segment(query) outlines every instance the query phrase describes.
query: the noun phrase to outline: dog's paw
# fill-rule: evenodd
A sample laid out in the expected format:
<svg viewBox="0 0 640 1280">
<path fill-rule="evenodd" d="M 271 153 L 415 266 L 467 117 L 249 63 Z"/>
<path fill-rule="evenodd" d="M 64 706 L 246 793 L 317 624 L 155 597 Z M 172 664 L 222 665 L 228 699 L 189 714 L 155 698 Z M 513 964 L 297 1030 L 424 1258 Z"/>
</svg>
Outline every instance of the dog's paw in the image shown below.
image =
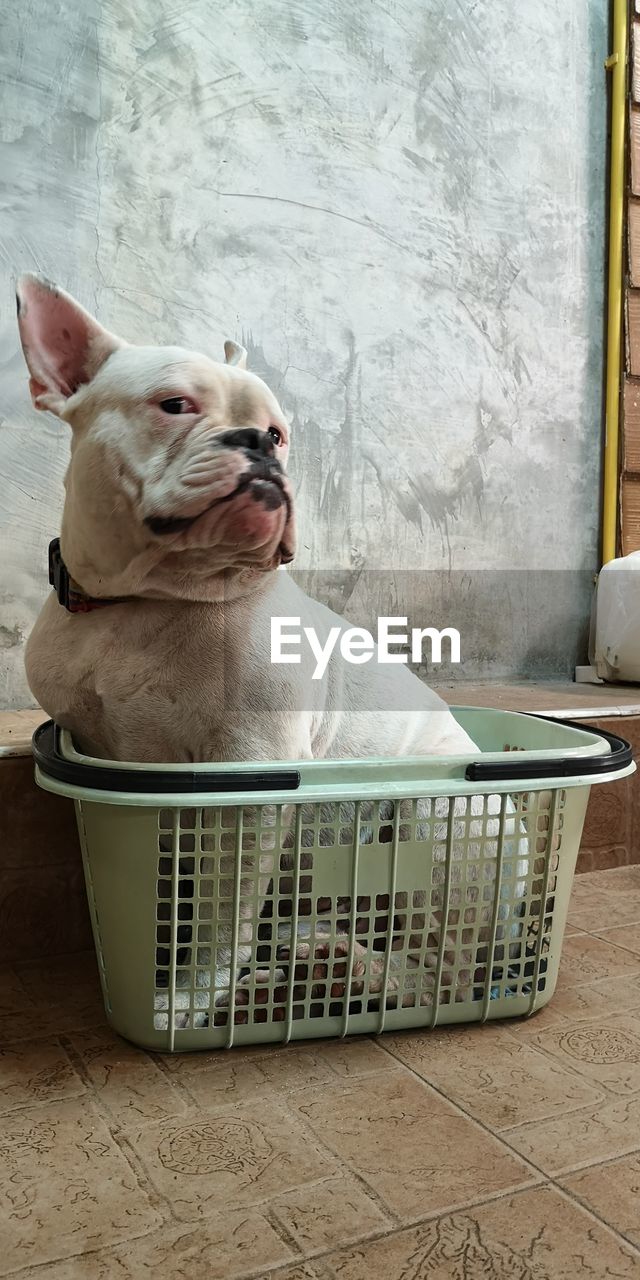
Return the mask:
<svg viewBox="0 0 640 1280">
<path fill-rule="evenodd" d="M 329 994 L 334 999 L 342 998 L 345 994 L 349 948 L 349 939 L 345 936 L 332 941 L 320 930 L 312 940 L 297 939 L 292 958 L 290 944 L 280 945 L 277 953 L 280 963 L 290 964 L 293 958 L 293 981 L 297 984 L 312 983 L 311 998 L 320 999 L 326 994 L 326 987 L 329 982 Z M 367 951 L 357 942 L 354 947 L 351 990 L 355 995 L 363 989 L 362 979 L 365 972 L 364 958 Z"/>
<path fill-rule="evenodd" d="M 268 1004 L 272 988 L 274 1005 L 282 1005 L 286 1003 L 285 975 L 282 969 L 275 969 L 273 976 L 268 969 L 257 969 L 253 975 L 247 975 L 240 979 L 236 986 L 234 1000 L 235 1009 L 234 1018 L 235 1025 L 246 1025 L 249 1021 L 248 1007 L 251 1003 L 252 995 L 251 987 L 255 983 L 254 1002 L 256 1006 Z M 214 1026 L 226 1025 L 231 995 L 229 989 L 218 992 L 215 1002 Z M 272 1015 L 272 1021 L 280 1021 L 284 1019 L 284 1009 L 274 1008 Z M 265 1018 L 258 1018 L 259 1022 Z"/>
<path fill-rule="evenodd" d="M 195 992 L 192 1011 L 190 997 L 188 992 L 176 989 L 174 1001 L 174 1029 L 179 1030 L 188 1029 L 191 1024 L 195 1029 L 209 1026 L 209 1016 L 208 1012 L 209 1000 L 205 993 Z M 167 991 L 158 991 L 155 996 L 154 1009 L 154 1029 L 159 1030 L 167 1030 L 169 1026 L 170 997 Z"/>
<path fill-rule="evenodd" d="M 367 990 L 369 994 L 379 994 L 383 991 L 385 964 L 384 957 L 370 952 L 357 941 L 353 943 L 350 980 L 347 982 L 347 970 L 351 945 L 348 936 L 337 937 L 333 942 L 320 931 L 313 940 L 300 940 L 296 941 L 293 980 L 295 984 L 312 983 L 311 994 L 312 999 L 321 999 L 327 995 L 333 1000 L 343 999 L 347 995 L 360 996 Z M 390 971 L 386 983 L 386 992 L 397 993 L 400 979 Z M 278 947 L 278 958 L 282 964 L 291 961 L 290 945 Z"/>
</svg>

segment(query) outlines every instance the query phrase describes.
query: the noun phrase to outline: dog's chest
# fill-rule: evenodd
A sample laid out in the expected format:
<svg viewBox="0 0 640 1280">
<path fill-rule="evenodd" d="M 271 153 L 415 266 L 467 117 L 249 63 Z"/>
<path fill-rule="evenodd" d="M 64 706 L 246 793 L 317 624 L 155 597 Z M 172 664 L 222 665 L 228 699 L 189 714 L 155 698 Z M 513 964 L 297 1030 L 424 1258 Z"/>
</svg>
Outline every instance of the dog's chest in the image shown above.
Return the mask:
<svg viewBox="0 0 640 1280">
<path fill-rule="evenodd" d="M 117 759 L 180 761 L 224 757 L 226 690 L 237 686 L 238 666 L 232 647 L 220 642 L 215 623 L 203 610 L 149 604 L 136 616 L 129 606 L 112 606 L 86 615 L 70 616 L 56 605 L 46 606 L 30 638 L 27 661 L 30 686 L 43 709 L 70 730 L 85 749 Z"/>
</svg>

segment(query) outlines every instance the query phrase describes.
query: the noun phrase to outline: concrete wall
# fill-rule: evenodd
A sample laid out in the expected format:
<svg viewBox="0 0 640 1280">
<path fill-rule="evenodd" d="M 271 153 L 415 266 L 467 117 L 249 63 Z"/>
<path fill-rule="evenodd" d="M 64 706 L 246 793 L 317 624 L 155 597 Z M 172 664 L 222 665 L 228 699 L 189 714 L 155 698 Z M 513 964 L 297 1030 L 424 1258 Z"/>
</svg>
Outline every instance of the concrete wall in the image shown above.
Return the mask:
<svg viewBox="0 0 640 1280">
<path fill-rule="evenodd" d="M 0 705 L 28 705 L 20 661 L 24 639 L 46 592 L 46 542 L 57 532 L 67 448 L 65 428 L 30 409 L 10 286 L 20 269 L 40 269 L 74 293 L 108 325 L 131 340 L 176 342 L 219 354 L 226 335 L 245 340 L 253 368 L 268 379 L 295 423 L 293 472 L 300 497 L 300 569 L 313 569 L 311 584 L 353 616 L 368 617 L 409 595 L 415 622 L 425 625 L 451 591 L 469 633 L 466 674 L 568 672 L 583 641 L 589 605 L 589 571 L 596 565 L 600 455 L 604 202 L 606 5 L 600 0 L 542 0 L 519 6 L 508 0 L 225 0 L 188 0 L 182 8 L 166 0 L 31 0 L 26 6 L 12 0 L 3 41 L 2 175 L 6 183 L 0 213 L 0 459 L 3 554 L 0 563 Z M 484 571 L 539 570 L 510 577 Z"/>
</svg>

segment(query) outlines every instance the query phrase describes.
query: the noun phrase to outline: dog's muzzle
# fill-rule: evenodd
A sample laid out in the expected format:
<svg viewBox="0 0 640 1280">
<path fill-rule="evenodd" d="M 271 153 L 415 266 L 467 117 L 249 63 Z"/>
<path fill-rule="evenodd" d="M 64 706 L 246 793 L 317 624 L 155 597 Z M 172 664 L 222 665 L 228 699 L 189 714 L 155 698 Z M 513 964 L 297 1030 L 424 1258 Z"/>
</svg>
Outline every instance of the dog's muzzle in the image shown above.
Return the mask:
<svg viewBox="0 0 640 1280">
<path fill-rule="evenodd" d="M 156 535 L 161 536 L 179 532 L 187 528 L 207 512 L 233 500 L 249 490 L 252 498 L 270 510 L 275 510 L 284 505 L 287 509 L 287 519 L 291 518 L 291 502 L 285 486 L 284 471 L 275 456 L 275 443 L 268 434 L 253 428 L 240 428 L 226 431 L 215 437 L 215 445 L 243 451 L 251 464 L 234 490 L 213 502 L 201 512 L 189 517 L 153 516 L 146 518 L 144 524 Z M 289 562 L 293 555 L 282 556 L 284 562 Z"/>
<path fill-rule="evenodd" d="M 234 449 L 242 449 L 251 463 L 251 468 L 243 478 L 232 497 L 249 489 L 253 498 L 261 502 L 270 510 L 275 510 L 286 501 L 283 470 L 275 457 L 275 443 L 268 434 L 251 428 L 226 431 L 218 439 L 224 446 Z"/>
</svg>

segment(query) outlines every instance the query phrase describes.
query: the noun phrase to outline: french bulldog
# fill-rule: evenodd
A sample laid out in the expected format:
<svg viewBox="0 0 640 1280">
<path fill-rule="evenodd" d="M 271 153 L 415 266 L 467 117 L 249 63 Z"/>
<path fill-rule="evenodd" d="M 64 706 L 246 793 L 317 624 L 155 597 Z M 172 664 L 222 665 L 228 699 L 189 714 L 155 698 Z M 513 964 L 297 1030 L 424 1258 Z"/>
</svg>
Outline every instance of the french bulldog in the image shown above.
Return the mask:
<svg viewBox="0 0 640 1280">
<path fill-rule="evenodd" d="M 26 651 L 27 678 L 35 698 L 87 754 L 123 761 L 156 762 L 295 760 L 473 754 L 478 750 L 443 701 L 402 664 L 346 663 L 334 648 L 322 680 L 311 679 L 314 659 L 280 665 L 270 662 L 271 618 L 299 618 L 321 638 L 349 624 L 301 591 L 285 568 L 295 552 L 294 502 L 286 470 L 290 429 L 277 399 L 261 379 L 246 369 L 246 352 L 231 341 L 225 343 L 225 364 L 186 348 L 132 345 L 107 330 L 68 294 L 39 276 L 24 275 L 17 287 L 18 322 L 34 406 L 58 416 L 72 431 L 61 532 L 61 555 L 77 590 L 89 604 L 86 612 L 70 613 L 52 592 L 34 626 Z M 230 927 L 223 923 L 218 938 L 215 985 L 222 1000 L 229 985 Z M 250 927 L 242 925 L 239 964 L 251 960 Z"/>
</svg>

